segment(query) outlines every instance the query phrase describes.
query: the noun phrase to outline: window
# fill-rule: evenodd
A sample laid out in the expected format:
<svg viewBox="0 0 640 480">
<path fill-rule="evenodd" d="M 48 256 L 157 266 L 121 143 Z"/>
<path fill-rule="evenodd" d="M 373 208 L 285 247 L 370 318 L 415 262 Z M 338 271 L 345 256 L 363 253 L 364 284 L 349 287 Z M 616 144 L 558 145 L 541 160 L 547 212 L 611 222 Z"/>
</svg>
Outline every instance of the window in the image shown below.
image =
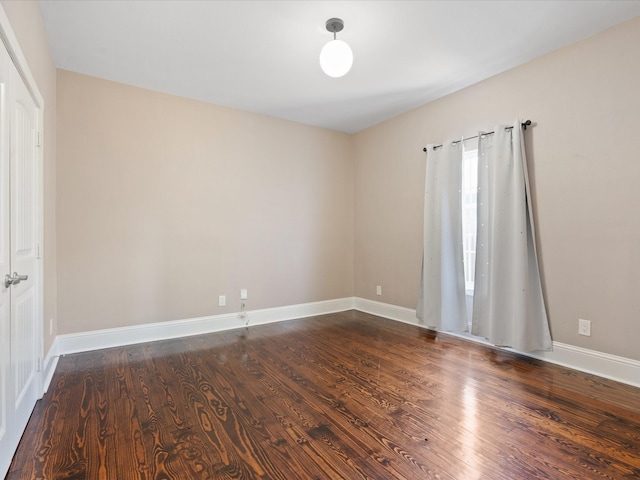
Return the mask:
<svg viewBox="0 0 640 480">
<path fill-rule="evenodd" d="M 473 295 L 474 285 L 476 250 L 477 222 L 477 182 L 478 160 L 478 153 L 477 149 L 465 149 L 463 153 L 462 176 L 462 220 L 463 242 L 464 267 L 465 275 L 465 288 L 468 295 Z"/>
</svg>

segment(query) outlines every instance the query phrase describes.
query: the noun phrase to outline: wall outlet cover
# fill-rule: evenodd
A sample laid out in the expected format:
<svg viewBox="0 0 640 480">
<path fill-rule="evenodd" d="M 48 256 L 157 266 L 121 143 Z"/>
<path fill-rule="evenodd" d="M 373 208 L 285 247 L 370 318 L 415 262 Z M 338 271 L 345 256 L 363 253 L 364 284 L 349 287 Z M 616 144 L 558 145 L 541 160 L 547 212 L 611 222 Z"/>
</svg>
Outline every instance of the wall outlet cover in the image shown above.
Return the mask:
<svg viewBox="0 0 640 480">
<path fill-rule="evenodd" d="M 583 319 L 579 319 L 579 327 L 578 332 L 580 335 L 587 336 L 591 336 L 591 321 Z"/>
</svg>

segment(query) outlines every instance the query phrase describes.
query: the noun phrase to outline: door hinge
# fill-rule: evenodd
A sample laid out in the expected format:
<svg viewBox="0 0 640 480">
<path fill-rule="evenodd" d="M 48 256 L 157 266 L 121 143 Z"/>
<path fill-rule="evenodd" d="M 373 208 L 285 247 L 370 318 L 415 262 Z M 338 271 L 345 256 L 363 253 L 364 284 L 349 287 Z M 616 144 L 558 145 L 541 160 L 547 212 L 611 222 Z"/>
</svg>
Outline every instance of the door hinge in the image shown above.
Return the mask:
<svg viewBox="0 0 640 480">
<path fill-rule="evenodd" d="M 38 372 L 42 371 L 42 359 L 43 358 L 39 357 L 37 359 L 37 370 Z"/>
<path fill-rule="evenodd" d="M 43 137 L 42 132 L 37 131 L 39 132 L 35 132 L 36 140 L 36 146 L 38 147 L 42 147 Z"/>
<path fill-rule="evenodd" d="M 36 247 L 36 259 L 40 259 L 41 255 L 40 244 L 37 244 Z"/>
</svg>

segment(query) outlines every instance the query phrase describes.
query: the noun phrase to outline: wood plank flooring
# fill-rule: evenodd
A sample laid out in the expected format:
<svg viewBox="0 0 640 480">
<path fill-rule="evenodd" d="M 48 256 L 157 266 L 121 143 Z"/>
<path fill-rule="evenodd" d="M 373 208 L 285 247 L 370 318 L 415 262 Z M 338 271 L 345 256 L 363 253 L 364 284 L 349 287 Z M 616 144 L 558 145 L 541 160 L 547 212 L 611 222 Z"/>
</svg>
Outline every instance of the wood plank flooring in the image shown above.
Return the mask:
<svg viewBox="0 0 640 480">
<path fill-rule="evenodd" d="M 284 479 L 458 479 L 462 480 L 575 479 L 640 479 L 640 389 L 563 368 L 359 312 L 348 312 L 187 338 L 65 356 L 61 358 L 48 393 L 37 405 L 6 479 Z"/>
</svg>

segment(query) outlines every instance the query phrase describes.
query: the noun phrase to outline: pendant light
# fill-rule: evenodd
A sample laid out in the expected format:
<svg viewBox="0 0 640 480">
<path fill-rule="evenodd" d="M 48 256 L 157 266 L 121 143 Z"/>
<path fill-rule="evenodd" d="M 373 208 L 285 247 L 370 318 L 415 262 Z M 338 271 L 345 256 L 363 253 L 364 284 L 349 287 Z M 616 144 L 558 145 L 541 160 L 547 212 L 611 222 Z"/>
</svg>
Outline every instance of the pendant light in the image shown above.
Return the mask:
<svg viewBox="0 0 640 480">
<path fill-rule="evenodd" d="M 350 70 L 353 63 L 353 54 L 351 49 L 347 43 L 336 39 L 336 32 L 340 32 L 344 27 L 344 22 L 338 18 L 332 18 L 326 21 L 326 29 L 334 35 L 334 39 L 323 46 L 320 55 L 320 65 L 325 74 L 335 78 L 344 76 Z"/>
</svg>

